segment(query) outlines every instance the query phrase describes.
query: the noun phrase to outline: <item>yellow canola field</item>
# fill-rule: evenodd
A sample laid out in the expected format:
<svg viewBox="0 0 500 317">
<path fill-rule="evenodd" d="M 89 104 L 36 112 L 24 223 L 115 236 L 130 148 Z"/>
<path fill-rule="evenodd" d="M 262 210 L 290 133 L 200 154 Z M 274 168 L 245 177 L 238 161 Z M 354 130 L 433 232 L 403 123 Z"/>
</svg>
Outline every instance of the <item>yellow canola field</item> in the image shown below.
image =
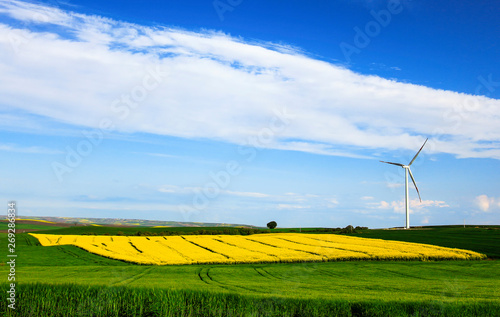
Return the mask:
<svg viewBox="0 0 500 317">
<path fill-rule="evenodd" d="M 33 221 L 45 223 L 49 223 L 54 224 L 55 222 L 45 220 L 33 219 L 22 219 L 18 218 L 15 220 L 22 221 Z"/>
<path fill-rule="evenodd" d="M 472 251 L 448 248 L 423 244 L 346 236 L 331 234 L 311 234 L 289 233 L 256 234 L 247 236 L 225 235 L 149 236 L 135 236 L 131 237 L 123 236 L 98 236 L 38 234 L 30 233 L 38 239 L 42 246 L 73 245 L 92 253 L 114 259 L 141 264 L 165 265 L 186 264 L 286 262 L 357 260 L 467 260 L 484 259 L 485 255 Z"/>
</svg>

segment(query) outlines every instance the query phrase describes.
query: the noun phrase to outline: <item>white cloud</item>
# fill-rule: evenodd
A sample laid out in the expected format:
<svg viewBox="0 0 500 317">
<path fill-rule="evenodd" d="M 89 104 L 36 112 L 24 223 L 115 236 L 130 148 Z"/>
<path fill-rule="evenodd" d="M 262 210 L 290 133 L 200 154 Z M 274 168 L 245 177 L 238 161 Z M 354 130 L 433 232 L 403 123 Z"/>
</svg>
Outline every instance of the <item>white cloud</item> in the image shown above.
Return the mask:
<svg viewBox="0 0 500 317">
<path fill-rule="evenodd" d="M 432 207 L 441 208 L 449 207 L 450 206 L 443 201 L 428 200 L 424 200 L 421 202 L 417 199 L 411 199 L 410 202 L 410 214 L 417 213 L 421 213 L 426 212 L 428 207 Z M 391 201 L 393 202 L 380 201 L 381 202 L 366 203 L 367 208 L 374 209 L 392 209 L 396 213 L 405 213 L 405 201 Z"/>
<path fill-rule="evenodd" d="M 30 22 L 40 24 L 50 23 L 62 25 L 69 25 L 71 21 L 71 16 L 56 8 L 45 7 L 26 2 L 16 1 L 2 1 L 0 8 L 0 13 L 6 13 L 13 18 L 26 22 Z"/>
<path fill-rule="evenodd" d="M 140 201 L 142 202 L 130 202 L 132 201 L 120 202 L 92 201 L 88 202 L 84 201 L 38 200 L 28 200 L 23 208 L 37 210 L 43 209 L 47 210 L 56 209 L 65 209 L 67 213 L 70 210 L 95 210 L 118 211 L 132 211 L 136 212 L 138 210 L 159 211 L 182 212 L 182 205 L 148 202 Z"/>
<path fill-rule="evenodd" d="M 243 197 L 259 198 L 263 198 L 270 197 L 270 195 L 262 193 L 254 192 L 242 192 L 225 190 L 224 193 L 231 195 Z"/>
<path fill-rule="evenodd" d="M 388 209 L 390 208 L 390 204 L 388 202 L 384 201 L 379 201 L 381 202 L 374 202 L 366 203 L 367 208 L 372 209 Z"/>
<path fill-rule="evenodd" d="M 385 209 L 389 207 L 390 206 L 389 203 L 388 203 L 385 201 L 381 201 L 378 207 L 378 208 L 383 209 Z"/>
<path fill-rule="evenodd" d="M 489 197 L 485 195 L 481 195 L 476 197 L 475 201 L 480 210 L 485 211 L 485 212 L 489 211 L 490 205 L 490 201 L 492 201 L 492 199 L 488 198 Z"/>
<path fill-rule="evenodd" d="M 339 203 L 337 199 L 335 198 L 330 198 L 325 200 L 327 201 L 327 202 L 334 205 L 338 205 Z"/>
<path fill-rule="evenodd" d="M 132 152 L 135 154 L 144 154 L 150 156 L 166 158 L 182 158 L 182 157 L 177 155 L 173 155 L 161 153 L 148 153 Z"/>
<path fill-rule="evenodd" d="M 277 209 L 282 210 L 299 209 L 309 209 L 312 207 L 310 206 L 305 205 L 301 205 L 295 204 L 297 205 L 291 204 L 278 204 L 277 207 Z"/>
<path fill-rule="evenodd" d="M 485 212 L 491 212 L 496 210 L 496 211 L 500 210 L 500 198 L 497 198 L 489 197 L 486 195 L 480 195 L 475 198 L 475 203 L 478 208 L 482 211 Z"/>
<path fill-rule="evenodd" d="M 345 68 L 309 58 L 294 48 L 266 43 L 251 43 L 216 32 L 197 33 L 165 27 L 149 27 L 79 14 L 19 1 L 2 1 L 0 5 L 0 13 L 25 23 L 24 30 L 0 23 L 0 92 L 4 111 L 18 111 L 81 127 L 97 128 L 102 119 L 108 118 L 120 132 L 140 132 L 189 138 L 207 138 L 247 145 L 250 137 L 259 140 L 256 146 L 322 154 L 355 157 L 367 157 L 364 149 L 413 149 L 423 142 L 423 135 L 446 135 L 431 139 L 427 151 L 453 154 L 459 157 L 484 157 L 500 159 L 500 132 L 497 128 L 500 117 L 500 100 L 434 89 L 355 73 Z M 42 33 L 32 26 L 36 24 L 47 26 Z M 277 119 L 276 112 L 284 110 L 287 115 Z"/>
<path fill-rule="evenodd" d="M 208 200 L 216 199 L 219 201 L 228 201 L 233 205 L 235 200 L 231 200 L 231 197 L 236 197 L 241 201 L 243 197 L 246 204 L 258 204 L 259 208 L 266 205 L 279 210 L 286 209 L 328 209 L 338 207 L 339 203 L 336 197 L 327 195 L 307 194 L 289 193 L 281 194 L 270 194 L 258 192 L 238 191 L 223 189 L 219 188 L 215 197 L 211 196 L 213 192 L 212 188 L 208 189 L 203 187 L 186 187 L 166 184 L 156 189 L 158 191 L 169 195 L 174 199 L 178 198 L 184 201 L 186 197 L 193 197 L 207 195 Z M 209 191 L 209 195 L 205 194 Z"/>
<path fill-rule="evenodd" d="M 172 194 L 195 194 L 203 192 L 204 188 L 200 187 L 182 187 L 174 185 L 163 185 L 157 190 L 160 192 Z M 246 192 L 236 191 L 224 190 L 219 188 L 219 194 L 243 197 L 256 198 L 264 198 L 271 197 L 271 195 L 255 192 Z"/>
<path fill-rule="evenodd" d="M 339 204 L 338 200 L 336 197 L 328 195 L 306 194 L 290 193 L 290 192 L 283 195 L 277 195 L 271 196 L 275 201 L 285 202 L 285 205 L 300 205 L 307 204 L 307 208 L 313 208 L 313 206 L 317 208 L 336 208 Z"/>
<path fill-rule="evenodd" d="M 36 154 L 60 154 L 64 153 L 63 151 L 50 149 L 43 147 L 36 146 L 24 147 L 16 145 L 10 144 L 0 144 L 0 151 L 13 152 L 21 153 Z"/>
<path fill-rule="evenodd" d="M 402 183 L 391 183 L 387 182 L 386 185 L 389 188 L 399 188 L 404 186 L 404 184 Z"/>
<path fill-rule="evenodd" d="M 375 198 L 371 196 L 364 196 L 360 198 L 362 199 L 360 200 L 372 200 Z"/>
<path fill-rule="evenodd" d="M 185 192 L 185 190 L 184 189 L 174 185 L 164 185 L 158 189 L 159 192 L 168 193 L 176 193 Z"/>
</svg>

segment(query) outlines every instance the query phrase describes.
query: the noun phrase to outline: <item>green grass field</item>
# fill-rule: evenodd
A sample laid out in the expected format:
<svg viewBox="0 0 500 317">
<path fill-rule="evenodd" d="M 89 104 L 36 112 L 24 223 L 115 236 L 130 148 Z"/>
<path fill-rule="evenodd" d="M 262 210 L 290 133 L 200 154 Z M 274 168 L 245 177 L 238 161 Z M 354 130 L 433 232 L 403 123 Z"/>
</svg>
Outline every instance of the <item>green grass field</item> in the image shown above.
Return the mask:
<svg viewBox="0 0 500 317">
<path fill-rule="evenodd" d="M 100 257 L 73 246 L 41 247 L 36 239 L 26 234 L 18 234 L 16 238 L 18 298 L 17 316 L 336 316 L 500 316 L 500 265 L 497 260 L 416 262 L 378 261 L 272 264 L 159 266 L 140 266 Z M 488 251 L 491 258 L 498 256 L 499 231 L 480 228 L 450 228 L 444 227 L 422 230 L 368 230 L 357 235 L 367 237 L 430 243 L 465 248 L 480 252 Z M 6 234 L 0 234 L 1 252 L 6 255 Z M 0 312 L 14 316 L 3 299 Z M 4 265 L 0 269 L 6 280 L 9 268 Z"/>
<path fill-rule="evenodd" d="M 464 228 L 461 226 L 445 226 L 441 227 L 427 227 L 418 229 L 406 230 L 388 230 L 382 229 L 368 230 L 364 230 L 359 233 L 353 235 L 362 237 L 411 242 L 431 244 L 446 247 L 467 249 L 476 251 L 485 254 L 491 258 L 500 258 L 500 226 L 488 226 L 468 227 Z"/>
<path fill-rule="evenodd" d="M 51 229 L 49 230 L 58 229 L 62 229 L 63 227 L 52 226 L 48 226 L 43 224 L 33 224 L 17 223 L 16 225 L 16 229 L 18 233 L 22 233 L 25 230 L 46 230 Z M 8 223 L 6 222 L 0 222 L 0 230 L 7 230 L 8 228 Z"/>
</svg>

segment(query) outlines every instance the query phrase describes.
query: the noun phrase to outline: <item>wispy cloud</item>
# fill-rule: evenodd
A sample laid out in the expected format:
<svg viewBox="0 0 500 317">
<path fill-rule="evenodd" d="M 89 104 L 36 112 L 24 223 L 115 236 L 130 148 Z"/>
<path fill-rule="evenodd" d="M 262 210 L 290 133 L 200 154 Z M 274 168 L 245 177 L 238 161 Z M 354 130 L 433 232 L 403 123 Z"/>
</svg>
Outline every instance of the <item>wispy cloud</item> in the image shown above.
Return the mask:
<svg viewBox="0 0 500 317">
<path fill-rule="evenodd" d="M 404 184 L 402 183 L 392 183 L 389 182 L 385 183 L 388 188 L 399 188 L 404 186 Z"/>
<path fill-rule="evenodd" d="M 0 23 L 0 93 L 5 107 L 80 127 L 99 128 L 100 119 L 109 118 L 120 132 L 139 132 L 190 138 L 207 138 L 245 145 L 272 124 L 273 110 L 285 110 L 290 116 L 286 127 L 270 141 L 258 145 L 262 147 L 352 157 L 367 157 L 366 149 L 413 149 L 422 143 L 424 135 L 447 136 L 435 139 L 427 151 L 453 154 L 459 157 L 483 157 L 500 159 L 499 100 L 418 86 L 355 73 L 343 67 L 310 58 L 297 49 L 273 44 L 244 41 L 219 32 L 209 31 L 199 33 L 159 26 L 151 27 L 80 14 L 36 4 L 12 0 L 0 2 L 0 14 L 23 23 L 23 29 L 14 24 Z M 140 102 L 128 104 L 122 98 L 144 82 L 145 75 L 152 72 L 162 77 L 160 88 L 153 90 Z M 126 107 L 131 114 L 122 118 Z"/>
<path fill-rule="evenodd" d="M 278 204 L 277 207 L 277 209 L 281 210 L 285 210 L 302 209 L 311 209 L 311 206 L 304 205 L 290 204 Z"/>
<path fill-rule="evenodd" d="M 447 203 L 443 201 L 429 200 L 424 200 L 421 202 L 417 199 L 411 199 L 410 202 L 410 214 L 417 213 L 423 213 L 427 212 L 427 208 L 431 207 L 438 208 L 442 208 L 451 207 Z M 400 214 L 405 212 L 405 201 L 391 201 L 393 202 L 379 201 L 381 202 L 366 203 L 367 208 L 372 209 L 385 209 L 389 210 L 392 209 L 396 213 Z"/>
<path fill-rule="evenodd" d="M 270 197 L 270 195 L 262 193 L 254 192 L 245 192 L 231 191 L 227 190 L 223 192 L 230 195 L 231 195 L 243 197 L 259 198 L 263 198 Z"/>
<path fill-rule="evenodd" d="M 203 191 L 203 187 L 183 187 L 172 185 L 163 185 L 157 190 L 160 192 L 174 194 L 192 194 Z M 237 191 L 223 190 L 219 190 L 221 195 L 226 195 L 243 197 L 254 198 L 265 198 L 272 196 L 264 193 L 252 192 L 245 192 Z"/>
<path fill-rule="evenodd" d="M 42 209 L 47 210 L 62 210 L 64 214 L 60 214 L 61 216 L 74 215 L 72 210 L 99 210 L 114 211 L 118 212 L 143 210 L 154 211 L 166 211 L 178 213 L 181 212 L 180 205 L 164 203 L 151 202 L 129 199 L 125 197 L 121 199 L 116 198 L 112 199 L 103 198 L 99 200 L 90 199 L 86 201 L 82 199 L 70 201 L 57 200 L 59 201 L 49 200 L 32 200 L 27 202 L 24 208 L 31 210 L 38 210 Z M 117 213 L 115 217 L 119 217 L 121 213 Z"/>
<path fill-rule="evenodd" d="M 170 158 L 184 158 L 181 156 L 168 154 L 162 153 L 149 153 L 133 152 L 134 154 L 138 154 L 151 156 L 155 157 Z"/>
<path fill-rule="evenodd" d="M 272 194 L 257 192 L 243 191 L 239 191 L 220 189 L 218 196 L 219 200 L 233 203 L 233 200 L 229 200 L 233 197 L 240 201 L 244 201 L 248 204 L 255 204 L 261 207 L 266 206 L 271 209 L 275 208 L 279 210 L 288 209 L 325 209 L 336 208 L 339 204 L 337 197 L 326 195 L 291 193 L 279 194 Z M 194 197 L 205 190 L 203 187 L 187 187 L 172 185 L 164 185 L 157 189 L 160 192 L 179 198 L 183 197 L 185 202 L 186 197 Z"/>
<path fill-rule="evenodd" d="M 0 144 L 0 151 L 13 152 L 21 153 L 34 154 L 46 154 L 50 155 L 55 154 L 60 154 L 64 153 L 63 151 L 50 149 L 43 147 L 36 146 L 24 147 L 12 144 Z"/>
</svg>

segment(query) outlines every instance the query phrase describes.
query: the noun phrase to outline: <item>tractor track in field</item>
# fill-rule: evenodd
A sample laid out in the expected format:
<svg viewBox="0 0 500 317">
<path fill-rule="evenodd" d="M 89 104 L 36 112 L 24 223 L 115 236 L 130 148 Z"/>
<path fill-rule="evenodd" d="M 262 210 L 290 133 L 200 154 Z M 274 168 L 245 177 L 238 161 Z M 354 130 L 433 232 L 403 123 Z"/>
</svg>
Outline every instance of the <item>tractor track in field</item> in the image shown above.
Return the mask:
<svg viewBox="0 0 500 317">
<path fill-rule="evenodd" d="M 197 270 L 196 269 L 196 273 L 201 281 L 207 284 L 211 284 L 203 278 L 202 273 L 203 269 L 201 268 Z"/>
<path fill-rule="evenodd" d="M 438 268 L 434 267 L 431 269 L 441 271 L 441 272 L 445 272 L 451 274 L 459 274 L 465 276 L 476 276 L 476 273 L 467 271 L 453 270 L 442 268 Z"/>
<path fill-rule="evenodd" d="M 253 268 L 255 271 L 256 272 L 263 277 L 269 279 L 273 279 L 267 275 L 264 274 L 260 271 L 259 270 L 260 268 L 255 267 Z"/>
<path fill-rule="evenodd" d="M 211 267 L 207 268 L 201 268 L 195 271 L 200 280 L 207 284 L 215 287 L 219 287 L 229 291 L 237 291 L 242 289 L 246 291 L 249 291 L 255 293 L 260 293 L 259 291 L 251 288 L 238 285 L 230 284 L 219 281 L 218 280 L 213 278 L 211 274 Z"/>
<path fill-rule="evenodd" d="M 340 274 L 333 273 L 329 271 L 322 269 L 317 269 L 318 273 L 319 272 L 323 275 L 325 275 L 331 277 L 338 278 L 343 276 Z"/>
<path fill-rule="evenodd" d="M 268 272 L 265 268 L 262 267 L 258 268 L 268 276 L 270 276 L 270 280 L 271 279 L 286 280 L 284 278 L 280 277 L 277 276 Z"/>
<path fill-rule="evenodd" d="M 24 238 L 26 242 L 26 243 L 28 246 L 32 246 L 32 243 L 27 234 L 25 237 L 24 235 Z"/>
<path fill-rule="evenodd" d="M 120 281 L 116 282 L 111 285 L 115 286 L 123 286 L 128 285 L 133 282 L 143 277 L 144 275 L 149 274 L 150 271 L 154 269 L 154 267 L 152 266 L 145 269 L 145 270 L 139 273 L 135 274 L 130 277 Z"/>
<path fill-rule="evenodd" d="M 58 274 L 58 278 L 65 278 L 75 276 L 79 277 L 80 275 L 81 277 L 81 273 L 77 272 L 69 272 L 71 273 L 67 273 L 59 275 Z"/>
<path fill-rule="evenodd" d="M 220 287 L 227 290 L 231 290 L 231 288 L 224 284 L 220 282 L 213 279 L 210 275 L 210 269 L 212 268 L 208 267 L 210 268 L 202 268 L 198 270 L 197 269 L 197 274 L 200 279 L 200 280 L 209 285 Z"/>
<path fill-rule="evenodd" d="M 212 268 L 208 268 L 206 271 L 206 274 L 208 278 L 212 281 L 214 281 L 214 279 L 210 276 L 209 272 L 210 274 L 210 269 Z"/>
<path fill-rule="evenodd" d="M 97 256 L 100 257 L 100 256 L 90 252 L 78 246 L 73 246 L 85 252 L 87 257 L 85 258 L 84 258 L 80 255 L 72 251 L 68 248 L 64 248 L 64 247 L 60 245 L 56 248 L 61 252 L 67 254 L 67 255 L 79 260 L 79 261 L 83 260 L 86 261 L 91 261 L 96 264 L 103 265 L 109 265 L 107 262 L 103 261 L 98 258 L 93 258 L 93 256 Z"/>
<path fill-rule="evenodd" d="M 375 269 L 380 271 L 389 273 L 400 276 L 407 277 L 420 280 L 433 280 L 419 276 L 417 276 L 409 274 L 399 272 L 388 269 L 386 269 L 378 267 L 374 267 Z"/>
</svg>

